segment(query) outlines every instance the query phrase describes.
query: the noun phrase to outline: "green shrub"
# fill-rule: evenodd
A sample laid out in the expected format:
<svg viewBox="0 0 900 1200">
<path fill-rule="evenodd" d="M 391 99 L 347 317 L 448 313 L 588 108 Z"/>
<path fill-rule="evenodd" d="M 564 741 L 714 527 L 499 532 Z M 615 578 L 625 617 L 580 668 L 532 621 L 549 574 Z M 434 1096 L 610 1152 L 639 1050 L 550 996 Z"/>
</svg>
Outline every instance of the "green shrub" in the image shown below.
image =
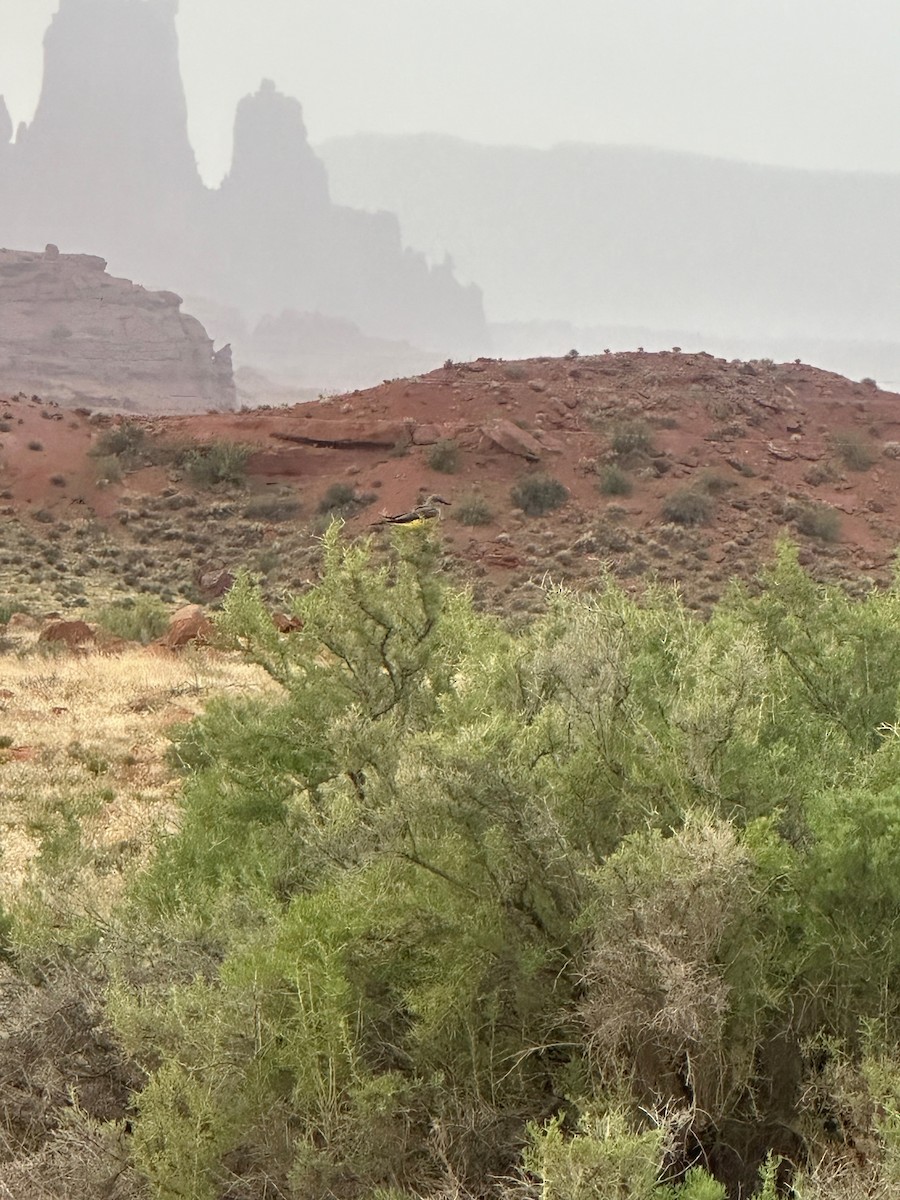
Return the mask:
<svg viewBox="0 0 900 1200">
<path fill-rule="evenodd" d="M 636 420 L 619 423 L 614 430 L 611 441 L 611 449 L 623 465 L 639 462 L 652 454 L 654 447 L 654 439 L 652 430 L 646 422 L 641 420 Z"/>
<path fill-rule="evenodd" d="M 248 520 L 260 522 L 277 523 L 294 519 L 301 513 L 301 505 L 296 496 L 268 495 L 262 495 L 251 498 L 244 509 L 243 516 Z"/>
<path fill-rule="evenodd" d="M 116 454 L 96 457 L 96 477 L 98 482 L 117 483 L 122 480 L 122 461 Z"/>
<path fill-rule="evenodd" d="M 426 463 L 432 469 L 443 473 L 454 474 L 459 468 L 459 448 L 454 439 L 441 439 L 431 446 L 426 453 Z"/>
<path fill-rule="evenodd" d="M 0 624 L 4 625 L 8 624 L 10 618 L 13 614 L 27 611 L 26 607 L 18 601 L 8 597 L 0 597 Z"/>
<path fill-rule="evenodd" d="M 330 485 L 319 501 L 317 508 L 318 513 L 322 515 L 345 512 L 351 508 L 356 502 L 356 489 L 351 485 L 341 482 L 335 482 Z"/>
<path fill-rule="evenodd" d="M 148 441 L 146 427 L 135 421 L 127 420 L 116 424 L 102 432 L 90 450 L 91 456 L 101 460 L 115 458 L 127 469 L 132 469 L 138 465 L 146 454 Z"/>
<path fill-rule="evenodd" d="M 607 464 L 600 469 L 599 476 L 599 489 L 602 495 L 619 496 L 629 496 L 632 491 L 632 483 L 629 477 L 617 464 Z"/>
<path fill-rule="evenodd" d="M 662 514 L 665 521 L 686 526 L 704 524 L 711 518 L 714 508 L 714 501 L 707 491 L 695 486 L 684 486 L 673 491 L 665 500 L 662 507 Z"/>
<path fill-rule="evenodd" d="M 193 448 L 187 452 L 182 464 L 194 486 L 202 488 L 209 488 L 219 485 L 240 486 L 245 482 L 247 462 L 252 452 L 251 447 L 227 441 L 218 441 Z"/>
<path fill-rule="evenodd" d="M 529 516 L 541 516 L 561 506 L 567 501 L 569 494 L 567 488 L 556 478 L 543 474 L 534 474 L 521 479 L 511 490 L 510 494 L 513 505 L 521 509 Z"/>
<path fill-rule="evenodd" d="M 472 527 L 488 525 L 493 519 L 493 512 L 484 496 L 476 492 L 470 492 L 459 498 L 453 506 L 453 516 L 461 524 Z"/>
<path fill-rule="evenodd" d="M 811 504 L 802 508 L 795 518 L 796 527 L 802 534 L 827 542 L 839 541 L 841 524 L 840 515 L 836 509 L 829 505 L 823 504 Z"/>
<path fill-rule="evenodd" d="M 97 610 L 95 618 L 97 624 L 109 634 L 126 640 L 146 644 L 159 638 L 166 632 L 169 624 L 169 614 L 167 608 L 157 597 L 146 595 L 113 602 Z"/>
<path fill-rule="evenodd" d="M 837 435 L 832 439 L 834 449 L 847 469 L 861 472 L 870 469 L 878 459 L 878 450 L 869 440 L 854 432 Z"/>
</svg>

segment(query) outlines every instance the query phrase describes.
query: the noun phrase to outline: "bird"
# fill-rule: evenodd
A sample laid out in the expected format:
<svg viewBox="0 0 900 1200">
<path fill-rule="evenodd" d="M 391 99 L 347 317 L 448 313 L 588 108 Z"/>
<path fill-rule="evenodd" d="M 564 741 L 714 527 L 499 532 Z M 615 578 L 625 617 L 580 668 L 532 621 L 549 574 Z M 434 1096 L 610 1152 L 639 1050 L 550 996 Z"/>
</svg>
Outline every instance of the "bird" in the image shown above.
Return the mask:
<svg viewBox="0 0 900 1200">
<path fill-rule="evenodd" d="M 411 528 L 421 526 L 432 520 L 440 518 L 441 512 L 439 505 L 450 505 L 450 501 L 438 495 L 430 495 L 423 501 L 407 512 L 393 515 L 383 515 L 381 519 L 373 524 L 380 525 L 386 524 Z"/>
</svg>

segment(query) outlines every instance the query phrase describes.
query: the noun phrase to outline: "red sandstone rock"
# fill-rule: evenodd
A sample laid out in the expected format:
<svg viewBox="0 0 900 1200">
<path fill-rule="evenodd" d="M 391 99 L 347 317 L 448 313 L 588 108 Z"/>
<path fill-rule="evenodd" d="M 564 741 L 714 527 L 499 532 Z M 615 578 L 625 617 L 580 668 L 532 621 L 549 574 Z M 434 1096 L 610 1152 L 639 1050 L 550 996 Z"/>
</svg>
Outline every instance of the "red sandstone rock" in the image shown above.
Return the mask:
<svg viewBox="0 0 900 1200">
<path fill-rule="evenodd" d="M 207 642 L 211 640 L 214 630 L 213 624 L 200 605 L 187 605 L 176 611 L 171 618 L 168 631 L 161 640 L 163 646 L 169 649 L 178 649 L 194 642 Z"/>
<path fill-rule="evenodd" d="M 80 648 L 95 641 L 95 632 L 86 622 L 79 620 L 58 620 L 50 623 L 41 631 L 38 640 L 45 643 L 62 643 L 71 649 Z"/>
<path fill-rule="evenodd" d="M 327 446 L 390 447 L 410 442 L 415 430 L 415 423 L 406 421 L 350 420 L 336 419 L 332 420 L 311 418 L 301 421 L 284 422 L 271 432 L 271 436 L 278 439 L 305 444 Z"/>
<path fill-rule="evenodd" d="M 500 419 L 482 427 L 484 433 L 493 443 L 509 453 L 521 456 L 531 461 L 535 461 L 540 458 L 542 451 L 541 443 L 531 434 L 521 429 L 508 420 Z"/>
</svg>

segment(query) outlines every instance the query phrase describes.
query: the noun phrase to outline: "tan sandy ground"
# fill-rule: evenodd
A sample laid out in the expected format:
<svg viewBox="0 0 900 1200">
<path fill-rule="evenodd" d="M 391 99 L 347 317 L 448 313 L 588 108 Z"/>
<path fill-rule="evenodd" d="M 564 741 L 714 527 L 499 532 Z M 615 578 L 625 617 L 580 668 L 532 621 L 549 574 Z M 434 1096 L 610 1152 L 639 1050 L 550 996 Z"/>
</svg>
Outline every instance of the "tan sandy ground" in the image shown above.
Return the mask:
<svg viewBox="0 0 900 1200">
<path fill-rule="evenodd" d="M 42 653 L 31 637 L 0 656 L 0 899 L 7 906 L 22 898 L 24 886 L 37 880 L 42 891 L 62 883 L 67 872 L 70 898 L 75 891 L 89 910 L 102 916 L 121 889 L 124 869 L 145 857 L 155 831 L 173 827 L 178 812 L 172 800 L 179 784 L 165 760 L 169 728 L 198 714 L 213 696 L 227 692 L 258 693 L 275 687 L 262 670 L 206 648 L 175 655 L 136 647 L 116 655 Z M 82 834 L 56 880 L 47 848 L 70 833 L 76 821 Z"/>
</svg>

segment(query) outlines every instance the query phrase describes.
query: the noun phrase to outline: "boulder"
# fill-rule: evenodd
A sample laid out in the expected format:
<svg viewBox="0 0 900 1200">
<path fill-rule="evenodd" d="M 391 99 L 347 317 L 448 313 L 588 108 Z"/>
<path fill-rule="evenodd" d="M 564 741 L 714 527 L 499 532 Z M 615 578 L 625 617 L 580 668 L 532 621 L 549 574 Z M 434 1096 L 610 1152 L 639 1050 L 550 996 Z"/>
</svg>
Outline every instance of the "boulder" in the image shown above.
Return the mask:
<svg viewBox="0 0 900 1200">
<path fill-rule="evenodd" d="M 81 620 L 55 620 L 45 626 L 41 631 L 38 638 L 39 642 L 63 644 L 72 649 L 80 648 L 95 641 L 95 633 L 91 626 Z"/>
<path fill-rule="evenodd" d="M 523 457 L 530 461 L 536 461 L 541 458 L 542 450 L 541 443 L 531 434 L 505 419 L 500 419 L 482 427 L 482 431 L 488 439 L 506 452 Z"/>
<path fill-rule="evenodd" d="M 178 649 L 192 643 L 205 643 L 211 641 L 214 631 L 213 625 L 201 605 L 192 604 L 183 607 L 175 612 L 171 617 L 168 630 L 161 640 L 161 644 L 168 649 Z"/>
</svg>

